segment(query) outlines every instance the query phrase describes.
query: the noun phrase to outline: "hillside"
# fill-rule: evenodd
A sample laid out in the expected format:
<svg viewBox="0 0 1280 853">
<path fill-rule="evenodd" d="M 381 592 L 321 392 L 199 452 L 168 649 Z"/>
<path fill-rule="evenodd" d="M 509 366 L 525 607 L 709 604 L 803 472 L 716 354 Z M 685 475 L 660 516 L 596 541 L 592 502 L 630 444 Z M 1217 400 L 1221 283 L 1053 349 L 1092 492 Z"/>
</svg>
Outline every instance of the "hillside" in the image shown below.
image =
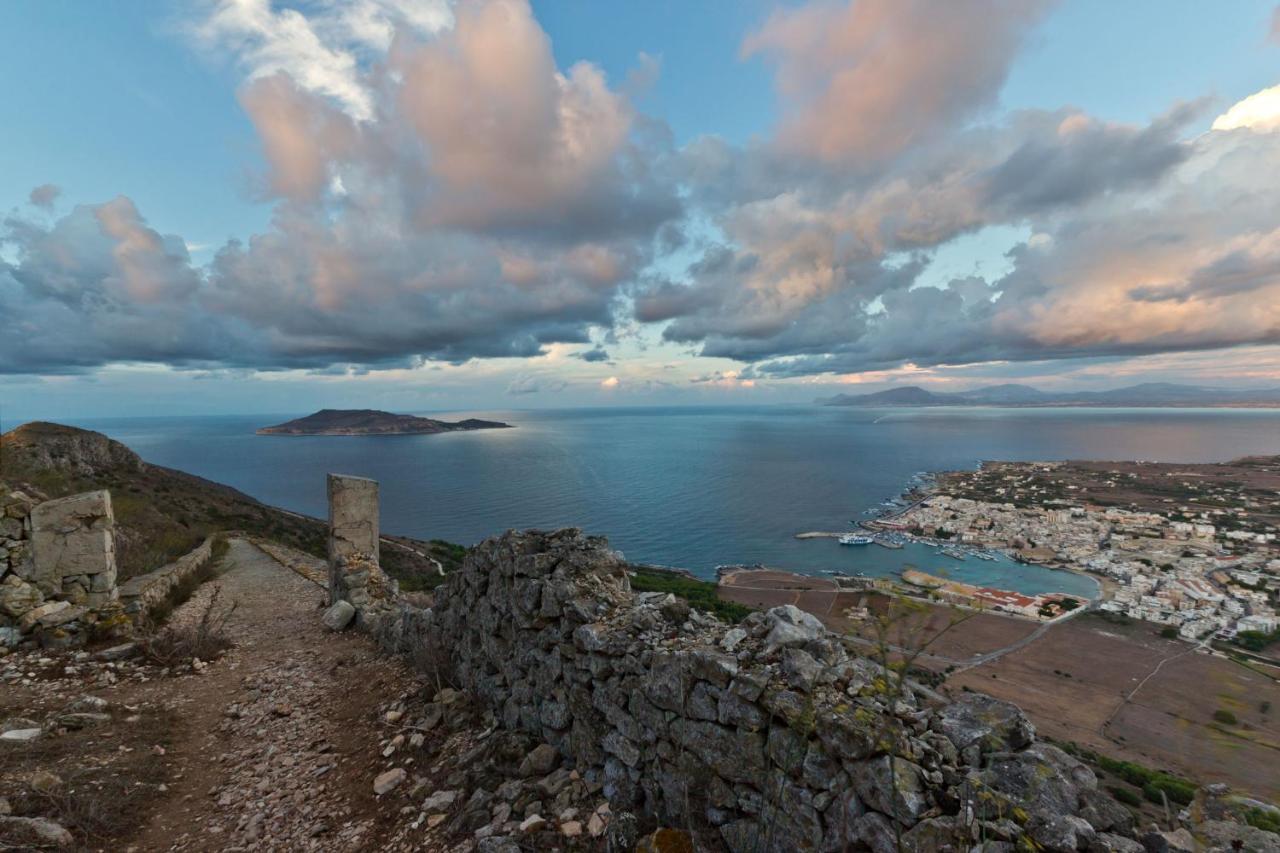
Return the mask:
<svg viewBox="0 0 1280 853">
<path fill-rule="evenodd" d="M 467 419 L 456 422 L 449 422 L 415 416 L 375 410 L 346 410 L 324 409 L 307 416 L 257 430 L 258 435 L 315 436 L 395 435 L 424 435 L 471 430 L 509 428 L 509 424 L 478 419 Z"/>
<path fill-rule="evenodd" d="M 239 531 L 272 539 L 321 558 L 326 555 L 326 522 L 270 506 L 232 488 L 177 470 L 146 463 L 130 449 L 100 433 L 46 422 L 31 422 L 0 436 L 0 482 L 51 499 L 96 489 L 110 489 L 117 526 L 117 556 L 121 580 L 152 571 L 194 548 L 207 536 L 218 531 Z M 421 588 L 437 575 L 433 564 L 415 551 L 439 560 L 447 570 L 458 562 L 461 549 L 442 542 L 430 543 L 388 536 L 413 550 L 386 547 L 382 560 L 388 571 L 408 588 Z"/>
<path fill-rule="evenodd" d="M 816 400 L 818 404 L 829 406 L 989 406 L 1166 407 L 1188 406 L 1225 407 L 1280 407 L 1280 389 L 1239 390 L 1164 383 L 1144 383 L 1105 391 L 1069 392 L 1046 392 L 1027 385 L 1009 384 L 982 387 L 960 392 L 935 392 L 913 385 L 864 394 L 841 394 Z"/>
</svg>

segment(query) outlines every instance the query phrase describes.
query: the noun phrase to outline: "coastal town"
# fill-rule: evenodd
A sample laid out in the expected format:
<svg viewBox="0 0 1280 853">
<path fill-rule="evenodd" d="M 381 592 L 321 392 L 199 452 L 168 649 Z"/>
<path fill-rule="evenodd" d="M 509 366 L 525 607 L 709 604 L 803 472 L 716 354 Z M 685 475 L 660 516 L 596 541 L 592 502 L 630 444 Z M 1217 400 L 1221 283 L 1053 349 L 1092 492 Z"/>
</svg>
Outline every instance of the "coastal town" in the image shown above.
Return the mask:
<svg viewBox="0 0 1280 853">
<path fill-rule="evenodd" d="M 1276 542 L 1280 499 L 1275 462 L 1242 460 L 1222 466 L 1175 466 L 1093 463 L 988 463 L 975 471 L 950 473 L 939 478 L 902 512 L 867 523 L 868 527 L 971 548 L 1001 550 L 1027 562 L 1089 573 L 1102 579 L 1101 610 L 1163 625 L 1185 640 L 1251 640 L 1261 646 L 1280 633 L 1280 543 Z M 957 589 L 957 584 L 917 572 L 907 582 L 973 600 L 973 591 Z M 1026 602 L 995 608 L 1028 614 Z M 1186 470 L 1231 466 L 1244 470 Z"/>
</svg>

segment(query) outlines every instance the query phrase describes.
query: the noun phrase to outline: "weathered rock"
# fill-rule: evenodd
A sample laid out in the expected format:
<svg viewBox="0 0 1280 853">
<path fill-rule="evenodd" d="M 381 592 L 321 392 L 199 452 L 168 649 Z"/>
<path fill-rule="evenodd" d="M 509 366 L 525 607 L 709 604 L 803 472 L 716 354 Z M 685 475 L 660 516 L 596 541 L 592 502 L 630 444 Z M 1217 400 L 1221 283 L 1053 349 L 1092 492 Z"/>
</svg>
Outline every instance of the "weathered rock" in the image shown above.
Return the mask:
<svg viewBox="0 0 1280 853">
<path fill-rule="evenodd" d="M 350 602 L 343 600 L 338 600 L 327 609 L 322 616 L 322 623 L 329 629 L 335 631 L 341 631 L 351 623 L 356 614 L 356 609 Z"/>
<path fill-rule="evenodd" d="M 788 648 L 783 651 L 782 669 L 784 677 L 791 686 L 805 693 L 811 692 L 816 685 L 822 668 L 813 657 L 804 650 L 796 648 Z"/>
<path fill-rule="evenodd" d="M 44 602 L 44 595 L 37 586 L 24 580 L 14 573 L 4 577 L 0 584 L 0 612 L 15 618 L 21 617 Z"/>
<path fill-rule="evenodd" d="M 765 615 L 768 633 L 765 639 L 766 651 L 817 639 L 825 633 L 825 629 L 820 621 L 812 615 L 789 604 L 770 609 Z"/>
<path fill-rule="evenodd" d="M 111 716 L 105 713 L 83 712 L 57 714 L 50 722 L 50 726 L 72 730 L 77 730 L 107 723 L 111 721 Z"/>
<path fill-rule="evenodd" d="M 397 767 L 384 772 L 376 777 L 373 784 L 374 793 L 380 796 L 389 792 L 405 780 L 407 776 L 407 772 L 402 768 Z"/>
<path fill-rule="evenodd" d="M 1252 853 L 1280 853 L 1280 836 L 1246 824 L 1223 820 L 1210 820 L 1195 827 L 1195 835 L 1209 846 L 1224 850 L 1240 849 Z M 1240 846 L 1235 846 L 1238 841 Z"/>
<path fill-rule="evenodd" d="M 979 745 L 986 751 L 1019 750 L 1031 744 L 1035 737 L 1035 729 L 1020 709 L 1010 703 L 979 693 L 962 693 L 953 703 L 943 708 L 936 720 L 936 729 L 948 737 L 959 751 L 963 751 L 974 745 Z"/>
<path fill-rule="evenodd" d="M 913 825 L 929 806 L 922 771 L 918 766 L 904 758 L 882 757 L 859 763 L 852 772 L 855 790 L 862 801 L 877 811 L 895 818 L 907 826 Z"/>
<path fill-rule="evenodd" d="M 136 643 L 129 642 L 103 649 L 95 653 L 93 657 L 103 661 L 116 661 L 125 660 L 137 656 L 140 652 Z"/>
<path fill-rule="evenodd" d="M 13 845 L 13 849 L 45 849 L 50 848 L 65 849 L 74 846 L 74 839 L 71 833 L 59 824 L 45 818 L 31 817 L 0 816 L 0 837 L 8 844 Z"/>
<path fill-rule="evenodd" d="M 547 744 L 540 744 L 528 753 L 522 761 L 519 770 L 521 776 L 544 776 L 554 769 L 559 760 L 559 755 L 555 748 Z"/>
<path fill-rule="evenodd" d="M 434 793 L 425 800 L 421 807 L 424 812 L 442 812 L 451 808 L 461 795 L 461 792 L 457 790 L 442 790 Z"/>
<path fill-rule="evenodd" d="M 0 741 L 13 742 L 17 743 L 28 742 L 37 739 L 42 733 L 42 729 L 38 728 L 13 729 L 0 733 Z"/>
<path fill-rule="evenodd" d="M 1072 853 L 1077 850 L 1087 848 L 1095 836 L 1094 830 L 1088 822 L 1074 815 L 1059 815 L 1038 816 L 1032 820 L 1028 827 L 1031 838 L 1040 849 L 1054 853 Z"/>
</svg>

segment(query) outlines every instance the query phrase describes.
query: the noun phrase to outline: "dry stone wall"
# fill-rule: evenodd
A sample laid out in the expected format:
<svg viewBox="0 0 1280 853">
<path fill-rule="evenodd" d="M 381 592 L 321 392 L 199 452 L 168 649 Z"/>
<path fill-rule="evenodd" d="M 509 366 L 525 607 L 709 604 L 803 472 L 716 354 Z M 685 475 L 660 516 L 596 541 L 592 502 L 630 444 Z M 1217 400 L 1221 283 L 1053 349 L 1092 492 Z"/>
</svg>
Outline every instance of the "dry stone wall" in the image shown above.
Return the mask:
<svg viewBox="0 0 1280 853">
<path fill-rule="evenodd" d="M 214 537 L 210 536 L 194 549 L 176 560 L 154 571 L 131 578 L 119 587 L 119 597 L 126 613 L 136 616 L 144 613 L 161 601 L 180 583 L 190 575 L 196 572 L 211 559 Z"/>
<path fill-rule="evenodd" d="M 1036 740 L 1034 729 L 1017 707 L 974 693 L 952 703 L 908 683 L 849 649 L 811 616 L 791 606 L 754 614 L 738 626 L 728 626 L 668 595 L 631 592 L 625 563 L 603 539 L 563 530 L 514 532 L 480 543 L 437 591 L 434 608 L 385 607 L 359 615 L 387 647 L 421 661 L 450 661 L 455 680 L 493 710 L 502 725 L 532 733 L 558 750 L 588 781 L 601 784 L 615 811 L 630 810 L 649 820 L 693 830 L 705 845 L 737 851 L 870 849 L 875 851 L 961 849 L 1008 850 L 1032 842 L 1042 850 L 1139 850 L 1131 814 L 1098 788 L 1093 772 L 1058 748 Z"/>
<path fill-rule="evenodd" d="M 0 497 L 0 645 L 15 646 L 25 641 L 37 641 L 47 647 L 69 645 L 81 640 L 86 629 L 106 618 L 113 618 L 119 612 L 113 514 L 109 492 L 97 491 L 42 502 L 22 492 L 11 492 Z"/>
</svg>

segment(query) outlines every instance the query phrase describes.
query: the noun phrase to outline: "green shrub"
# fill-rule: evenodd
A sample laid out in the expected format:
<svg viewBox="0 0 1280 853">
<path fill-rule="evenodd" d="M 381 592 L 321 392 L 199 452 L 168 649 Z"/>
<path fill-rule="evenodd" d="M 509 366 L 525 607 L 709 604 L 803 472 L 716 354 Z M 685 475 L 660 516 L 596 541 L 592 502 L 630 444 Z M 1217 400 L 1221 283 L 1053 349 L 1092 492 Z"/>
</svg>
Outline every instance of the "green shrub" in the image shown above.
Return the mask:
<svg viewBox="0 0 1280 853">
<path fill-rule="evenodd" d="M 1213 714 L 1214 721 L 1226 725 L 1234 726 L 1238 724 L 1238 720 L 1236 716 L 1232 711 L 1225 709 L 1218 709 Z"/>
<path fill-rule="evenodd" d="M 742 604 L 722 600 L 718 597 L 717 584 L 698 580 L 677 572 L 647 567 L 636 567 L 631 576 L 631 588 L 639 592 L 663 592 L 673 594 L 689 603 L 691 607 L 711 613 L 727 622 L 737 623 L 754 610 Z"/>
<path fill-rule="evenodd" d="M 1140 807 L 1143 798 L 1130 788 L 1119 786 L 1109 786 L 1107 789 L 1114 797 L 1118 801 L 1126 805 L 1134 807 Z"/>
<path fill-rule="evenodd" d="M 1251 826 L 1266 831 L 1280 834 L 1280 813 L 1273 810 L 1254 807 L 1248 810 L 1244 816 L 1246 822 Z"/>
<path fill-rule="evenodd" d="M 1196 787 L 1185 780 L 1159 773 L 1154 779 L 1143 786 L 1143 794 L 1150 801 L 1158 804 L 1163 802 L 1161 792 L 1172 802 L 1181 805 L 1186 805 L 1191 803 L 1195 795 Z"/>
<path fill-rule="evenodd" d="M 1136 787 L 1141 788 L 1145 797 L 1153 803 L 1162 803 L 1161 792 L 1171 801 L 1181 805 L 1189 804 L 1195 796 L 1196 786 L 1193 782 L 1171 774 L 1146 768 L 1136 764 L 1099 755 L 1097 760 L 1100 767 Z"/>
</svg>

